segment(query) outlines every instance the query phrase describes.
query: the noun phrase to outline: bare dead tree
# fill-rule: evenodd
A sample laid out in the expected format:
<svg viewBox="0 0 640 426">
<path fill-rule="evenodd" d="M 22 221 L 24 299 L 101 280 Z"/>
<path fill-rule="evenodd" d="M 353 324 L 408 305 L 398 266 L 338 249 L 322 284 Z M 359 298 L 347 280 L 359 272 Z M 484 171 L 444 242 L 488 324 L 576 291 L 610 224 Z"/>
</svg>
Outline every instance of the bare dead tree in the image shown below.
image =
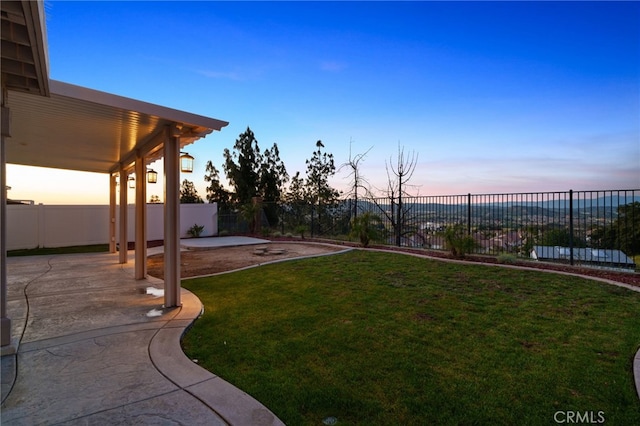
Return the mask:
<svg viewBox="0 0 640 426">
<path fill-rule="evenodd" d="M 394 232 L 395 242 L 397 246 L 401 246 L 401 238 L 406 227 L 409 211 L 405 207 L 403 203 L 403 196 L 409 196 L 407 189 L 411 187 L 418 187 L 409 183 L 417 167 L 418 159 L 418 155 L 415 151 L 405 154 L 404 148 L 398 143 L 398 152 L 395 163 L 392 157 L 385 164 L 388 179 L 384 197 L 390 201 L 391 209 L 386 209 L 376 198 L 372 198 L 373 202 L 386 217 L 390 222 Z"/>
<path fill-rule="evenodd" d="M 354 199 L 353 216 L 357 218 L 358 206 L 358 190 L 361 189 L 367 190 L 365 184 L 369 184 L 360 172 L 360 164 L 373 147 L 370 147 L 366 152 L 352 156 L 352 151 L 351 151 L 353 140 L 350 138 L 349 160 L 341 165 L 338 170 L 339 171 L 346 167 L 350 169 L 348 176 L 351 183 L 349 192 L 346 196 Z"/>
</svg>

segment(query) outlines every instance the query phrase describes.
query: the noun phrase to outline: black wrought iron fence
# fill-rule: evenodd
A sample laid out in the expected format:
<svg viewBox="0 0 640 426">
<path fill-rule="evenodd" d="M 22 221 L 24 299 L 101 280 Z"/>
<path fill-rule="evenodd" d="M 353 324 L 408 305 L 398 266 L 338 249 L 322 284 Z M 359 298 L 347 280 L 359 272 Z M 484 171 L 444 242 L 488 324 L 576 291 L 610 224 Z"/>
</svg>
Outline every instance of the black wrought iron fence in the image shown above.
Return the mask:
<svg viewBox="0 0 640 426">
<path fill-rule="evenodd" d="M 351 217 L 348 210 L 349 200 L 345 200 L 329 205 L 312 205 L 308 203 L 281 203 L 263 202 L 259 229 L 258 233 L 268 235 L 276 233 L 280 235 L 305 236 L 344 239 L 348 238 L 350 222 Z M 226 211 L 219 211 L 218 216 L 218 229 L 221 234 L 250 233 L 255 221 L 254 217 L 248 217 L 244 212 L 245 206 L 237 205 Z"/>
<path fill-rule="evenodd" d="M 378 243 L 398 246 L 444 250 L 450 249 L 454 238 L 466 239 L 470 253 L 497 255 L 501 254 L 586 265 L 634 269 L 633 257 L 640 255 L 640 189 L 633 190 L 579 191 L 496 194 L 477 194 L 388 198 L 347 199 L 331 205 L 289 204 L 265 203 L 270 219 L 263 215 L 262 233 L 276 232 L 282 235 L 301 235 L 344 240 L 349 238 L 353 219 L 366 213 L 376 218 Z M 219 229 L 234 232 L 222 213 Z M 235 214 L 235 223 L 242 223 Z"/>
</svg>

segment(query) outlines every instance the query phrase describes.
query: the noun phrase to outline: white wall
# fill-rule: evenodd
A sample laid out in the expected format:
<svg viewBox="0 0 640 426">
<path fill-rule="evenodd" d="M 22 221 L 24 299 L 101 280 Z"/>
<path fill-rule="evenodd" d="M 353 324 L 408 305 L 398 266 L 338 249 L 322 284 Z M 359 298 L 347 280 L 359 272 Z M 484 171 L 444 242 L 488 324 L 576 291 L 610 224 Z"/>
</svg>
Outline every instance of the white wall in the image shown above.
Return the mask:
<svg viewBox="0 0 640 426">
<path fill-rule="evenodd" d="M 217 202 L 211 204 L 181 204 L 180 221 L 180 234 L 181 238 L 189 238 L 187 231 L 195 224 L 205 226 L 201 237 L 214 236 L 218 234 Z M 164 240 L 164 204 L 147 204 L 147 241 Z M 132 243 L 135 238 L 135 205 L 128 205 L 127 239 Z M 119 209 L 117 209 L 116 214 L 117 222 L 119 219 Z M 116 238 L 119 242 L 119 235 L 116 231 Z"/>
<path fill-rule="evenodd" d="M 103 205 L 80 206 L 76 205 L 7 205 L 7 249 L 9 250 L 96 244 L 107 244 L 109 240 L 109 206 Z M 213 236 L 218 234 L 217 223 L 217 204 L 181 204 L 180 230 L 182 239 L 188 237 L 187 231 L 195 224 L 205 226 L 202 236 Z M 148 241 L 164 239 L 164 204 L 147 204 L 147 237 Z M 128 205 L 128 241 L 135 241 L 135 205 Z M 116 209 L 116 218 L 119 222 L 119 209 Z"/>
<path fill-rule="evenodd" d="M 40 222 L 39 218 L 40 214 L 41 206 L 35 205 L 7 205 L 7 223 L 6 227 L 7 235 L 7 250 L 30 248 L 38 247 L 40 245 L 41 235 L 39 231 L 40 227 Z"/>
<path fill-rule="evenodd" d="M 184 238 L 188 237 L 187 231 L 196 224 L 205 227 L 201 235 L 202 237 L 218 235 L 218 226 L 217 203 L 213 203 L 211 204 L 181 204 L 180 215 L 180 229 L 181 237 Z M 208 206 L 214 206 L 209 208 L 205 208 Z"/>
</svg>

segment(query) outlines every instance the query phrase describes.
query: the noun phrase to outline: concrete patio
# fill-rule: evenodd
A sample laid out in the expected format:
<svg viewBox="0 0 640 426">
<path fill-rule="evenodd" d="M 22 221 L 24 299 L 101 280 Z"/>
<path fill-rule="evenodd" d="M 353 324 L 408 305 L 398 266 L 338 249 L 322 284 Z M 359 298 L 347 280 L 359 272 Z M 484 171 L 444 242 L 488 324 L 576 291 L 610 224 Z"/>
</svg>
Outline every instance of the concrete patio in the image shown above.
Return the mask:
<svg viewBox="0 0 640 426">
<path fill-rule="evenodd" d="M 182 307 L 164 309 L 162 296 L 163 282 L 157 279 L 134 280 L 132 253 L 128 264 L 118 264 L 118 255 L 106 253 L 23 257 L 12 257 L 7 259 L 8 289 L 8 310 L 14 326 L 11 347 L 3 347 L 2 366 L 2 424 L 139 424 L 274 425 L 282 423 L 275 415 L 250 396 L 189 360 L 180 349 L 180 337 L 201 313 L 202 305 L 196 296 L 182 288 Z"/>
<path fill-rule="evenodd" d="M 266 244 L 271 241 L 252 237 L 242 236 L 229 236 L 219 237 L 215 237 L 194 238 L 182 239 L 180 241 L 180 245 L 181 249 L 194 250 L 208 250 L 226 247 L 231 247 L 245 245 L 251 245 Z"/>
</svg>

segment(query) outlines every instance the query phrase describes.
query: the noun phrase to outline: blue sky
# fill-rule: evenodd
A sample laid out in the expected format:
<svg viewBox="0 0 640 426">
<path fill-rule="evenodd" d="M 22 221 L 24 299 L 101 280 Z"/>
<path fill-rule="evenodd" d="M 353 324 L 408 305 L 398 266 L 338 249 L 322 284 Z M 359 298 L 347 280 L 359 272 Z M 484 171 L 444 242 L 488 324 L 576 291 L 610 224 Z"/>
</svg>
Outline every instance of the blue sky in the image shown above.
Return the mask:
<svg viewBox="0 0 640 426">
<path fill-rule="evenodd" d="M 204 166 L 209 159 L 222 170 L 222 154 L 249 125 L 264 150 L 276 142 L 289 173 L 303 172 L 319 138 L 335 158 L 337 167 L 348 160 L 350 141 L 353 155 L 369 150 L 360 170 L 373 188 L 386 188 L 385 163 L 396 160 L 399 145 L 419 156 L 410 191 L 415 195 L 640 188 L 640 2 L 403 2 L 83 2 L 47 1 L 46 6 L 51 78 L 228 121 L 230 125 L 188 148 L 196 158 L 196 173 L 182 176 L 193 181 L 204 198 Z M 52 189 L 39 196 L 20 175 L 22 168 L 9 168 L 10 198 L 26 198 L 53 204 L 62 198 Z M 107 203 L 107 177 L 99 176 L 91 189 L 78 189 L 88 202 Z M 349 185 L 346 170 L 335 176 L 333 186 L 343 189 Z"/>
</svg>

